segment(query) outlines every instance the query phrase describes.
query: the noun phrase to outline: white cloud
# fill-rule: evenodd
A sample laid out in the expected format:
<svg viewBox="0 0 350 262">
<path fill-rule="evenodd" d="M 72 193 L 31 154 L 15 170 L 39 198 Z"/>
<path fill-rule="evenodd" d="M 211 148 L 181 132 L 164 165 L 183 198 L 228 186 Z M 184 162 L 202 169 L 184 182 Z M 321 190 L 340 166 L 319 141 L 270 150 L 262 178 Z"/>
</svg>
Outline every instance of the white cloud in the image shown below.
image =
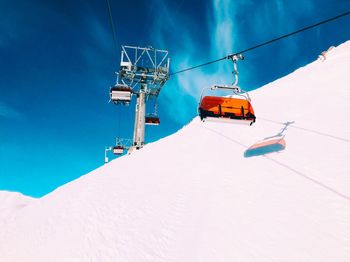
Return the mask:
<svg viewBox="0 0 350 262">
<path fill-rule="evenodd" d="M 192 17 L 181 11 L 181 5 L 168 6 L 162 1 L 157 1 L 157 5 L 162 11 L 161 15 L 155 20 L 152 32 L 155 47 L 159 46 L 171 49 L 176 50 L 175 54 L 170 53 L 171 59 L 171 71 L 174 72 L 182 69 L 191 67 L 224 56 L 233 49 L 234 37 L 234 26 L 231 12 L 233 4 L 227 0 L 221 1 L 215 0 L 210 11 L 208 22 L 199 23 Z M 162 91 L 162 99 L 166 101 L 169 109 L 167 113 L 170 115 L 176 115 L 175 121 L 183 123 L 190 119 L 195 111 L 194 107 L 198 103 L 202 89 L 209 87 L 214 84 L 230 84 L 232 81 L 232 63 L 228 61 L 224 61 L 212 65 L 199 68 L 172 76 Z M 196 25 L 195 30 L 209 31 L 210 35 L 208 36 L 209 42 L 203 42 L 193 29 L 192 25 Z"/>
<path fill-rule="evenodd" d="M 157 8 L 162 11 L 154 23 L 152 32 L 155 48 L 159 45 L 164 48 L 176 50 L 175 54 L 170 54 L 172 61 L 171 66 L 172 72 L 197 65 L 212 60 L 220 58 L 244 48 L 269 40 L 295 28 L 294 16 L 301 17 L 312 10 L 312 3 L 302 4 L 302 0 L 297 0 L 297 5 L 280 0 L 272 0 L 257 4 L 251 0 L 212 0 L 207 11 L 207 22 L 192 20 L 194 18 L 181 11 L 181 5 L 170 5 L 163 1 L 156 0 Z M 198 102 L 202 88 L 215 84 L 230 84 L 233 79 L 232 74 L 232 63 L 224 60 L 209 66 L 198 68 L 187 72 L 172 76 L 162 92 L 164 98 L 169 104 L 170 114 L 176 114 L 180 122 L 188 120 L 190 112 L 193 112 L 193 104 L 187 102 L 191 99 Z M 239 64 L 241 80 L 256 79 L 255 74 L 261 70 L 261 64 L 251 65 L 247 62 Z M 295 41 L 284 42 L 285 48 L 281 49 L 281 58 L 283 53 L 283 59 L 295 59 L 294 55 L 299 47 Z M 208 31 L 207 42 L 203 43 L 191 26 L 197 24 L 199 30 Z M 277 60 L 279 54 L 274 54 Z M 191 98 L 184 99 L 185 95 Z M 306 9 L 299 10 L 301 6 Z"/>
<path fill-rule="evenodd" d="M 0 117 L 3 117 L 11 119 L 18 119 L 22 118 L 23 115 L 14 109 L 9 106 L 5 104 L 0 102 Z"/>
</svg>

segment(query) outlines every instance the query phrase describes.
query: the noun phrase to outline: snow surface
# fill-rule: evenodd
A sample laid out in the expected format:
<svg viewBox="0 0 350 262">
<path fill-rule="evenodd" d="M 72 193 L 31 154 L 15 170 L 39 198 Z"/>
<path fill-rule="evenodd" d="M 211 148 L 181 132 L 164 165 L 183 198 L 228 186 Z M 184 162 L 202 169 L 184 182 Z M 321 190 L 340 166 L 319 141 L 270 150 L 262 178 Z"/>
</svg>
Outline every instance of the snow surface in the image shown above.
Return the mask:
<svg viewBox="0 0 350 262">
<path fill-rule="evenodd" d="M 350 70 L 350 40 L 342 45 L 330 51 L 325 61 L 318 60 L 281 79 L 251 93 L 257 121 L 252 127 L 247 126 L 200 122 L 198 117 L 177 133 L 152 144 L 130 155 L 119 158 L 39 199 L 28 200 L 23 208 L 14 208 L 24 199 L 17 199 L 0 208 L 0 261 L 161 261 L 196 261 L 200 262 L 227 261 L 299 261 L 330 261 L 349 262 L 350 257 L 350 126 L 348 114 L 350 110 L 350 92 L 348 77 Z M 251 157 L 244 157 L 247 148 L 264 139 L 284 137 L 286 148 L 282 151 Z M 0 196 L 2 206 L 7 193 Z M 3 214 L 4 209 L 12 211 Z"/>
<path fill-rule="evenodd" d="M 16 211 L 21 209 L 27 206 L 33 199 L 16 192 L 14 192 L 0 191 L 0 204 L 1 202 L 0 209 L 0 224 L 6 219 L 7 219 L 13 215 Z"/>
</svg>

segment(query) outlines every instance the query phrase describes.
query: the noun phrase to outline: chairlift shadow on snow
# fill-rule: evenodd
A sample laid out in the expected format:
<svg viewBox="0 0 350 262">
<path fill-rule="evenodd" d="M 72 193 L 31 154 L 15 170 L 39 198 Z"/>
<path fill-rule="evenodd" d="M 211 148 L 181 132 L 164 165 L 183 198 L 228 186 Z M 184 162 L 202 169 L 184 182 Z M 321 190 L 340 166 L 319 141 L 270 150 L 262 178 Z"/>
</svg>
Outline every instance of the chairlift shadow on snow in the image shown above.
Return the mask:
<svg viewBox="0 0 350 262">
<path fill-rule="evenodd" d="M 283 136 L 280 138 L 267 140 L 256 143 L 247 149 L 244 153 L 244 157 L 250 157 L 263 155 L 284 150 L 286 146 L 286 143 Z"/>
<path fill-rule="evenodd" d="M 294 123 L 294 121 L 292 122 L 288 122 L 284 123 L 284 128 L 278 133 L 276 135 L 264 138 L 263 140 L 256 143 L 249 147 L 244 153 L 244 157 L 248 158 L 249 157 L 259 156 L 272 153 L 279 152 L 285 149 L 286 148 L 285 135 L 285 130 L 286 132 L 288 126 Z"/>
</svg>

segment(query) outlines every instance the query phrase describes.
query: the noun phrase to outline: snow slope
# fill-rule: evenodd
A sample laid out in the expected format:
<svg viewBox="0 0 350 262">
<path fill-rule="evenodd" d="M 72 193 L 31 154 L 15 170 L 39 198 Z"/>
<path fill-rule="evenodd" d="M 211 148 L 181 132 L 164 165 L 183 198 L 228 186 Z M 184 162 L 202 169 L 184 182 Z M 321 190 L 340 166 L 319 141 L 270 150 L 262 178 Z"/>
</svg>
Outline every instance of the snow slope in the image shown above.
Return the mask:
<svg viewBox="0 0 350 262">
<path fill-rule="evenodd" d="M 62 187 L 40 199 L 31 201 L 29 205 L 13 212 L 11 219 L 4 219 L 0 231 L 0 261 L 175 261 L 179 262 L 188 261 L 208 262 L 217 261 L 299 261 L 333 261 L 350 262 L 350 123 L 347 115 L 350 111 L 350 91 L 347 79 L 350 69 L 350 40 L 330 52 L 325 61 L 316 61 L 307 66 L 252 93 L 257 122 L 252 127 L 214 123 L 203 123 L 197 118 L 177 133 L 147 146 L 142 150 L 116 160 Z M 257 142 L 269 138 L 285 138 L 286 150 L 258 156 L 245 157 L 246 150 Z"/>
<path fill-rule="evenodd" d="M 16 211 L 21 209 L 28 205 L 31 201 L 35 200 L 31 198 L 23 195 L 19 193 L 13 192 L 4 191 L 0 191 L 0 204 L 1 202 L 0 209 L 0 224 L 6 219 L 7 219 L 13 215 Z"/>
</svg>

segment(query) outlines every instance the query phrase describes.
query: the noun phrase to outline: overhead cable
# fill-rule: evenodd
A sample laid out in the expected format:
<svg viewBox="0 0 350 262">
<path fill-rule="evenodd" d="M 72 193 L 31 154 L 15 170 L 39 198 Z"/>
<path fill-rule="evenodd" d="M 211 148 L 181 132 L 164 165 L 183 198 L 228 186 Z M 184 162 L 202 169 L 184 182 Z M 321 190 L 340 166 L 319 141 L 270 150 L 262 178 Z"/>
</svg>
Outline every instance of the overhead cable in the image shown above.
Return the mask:
<svg viewBox="0 0 350 262">
<path fill-rule="evenodd" d="M 297 30 L 290 33 L 285 34 L 281 36 L 270 40 L 251 47 L 245 49 L 218 59 L 201 64 L 187 68 L 171 73 L 170 76 L 173 75 L 191 70 L 211 64 L 227 59 L 232 59 L 232 57 L 238 54 L 242 54 L 256 49 L 261 47 L 291 36 L 321 25 L 338 19 L 342 17 L 346 16 L 350 14 L 350 10 L 346 12 L 338 15 L 319 22 L 309 26 L 307 26 Z"/>
<path fill-rule="evenodd" d="M 117 52 L 118 48 L 116 33 L 115 26 L 114 27 L 114 22 L 113 18 L 110 4 L 109 0 L 106 0 L 107 5 L 109 14 L 109 19 L 112 31 L 114 45 L 115 49 L 115 52 Z"/>
</svg>

